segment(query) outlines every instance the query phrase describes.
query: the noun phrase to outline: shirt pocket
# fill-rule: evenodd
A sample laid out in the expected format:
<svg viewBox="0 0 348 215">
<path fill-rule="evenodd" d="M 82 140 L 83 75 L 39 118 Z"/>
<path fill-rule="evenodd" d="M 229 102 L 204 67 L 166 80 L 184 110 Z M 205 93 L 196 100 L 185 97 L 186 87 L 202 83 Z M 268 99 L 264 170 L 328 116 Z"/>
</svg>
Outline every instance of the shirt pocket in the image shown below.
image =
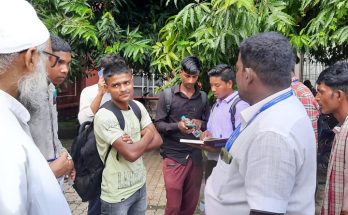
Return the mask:
<svg viewBox="0 0 348 215">
<path fill-rule="evenodd" d="M 227 183 L 229 179 L 230 164 L 228 164 L 224 161 L 219 158 L 217 165 L 213 170 L 214 176 L 212 173 L 213 179 L 214 187 L 216 187 L 216 195 L 218 199 L 222 200 L 222 196 L 225 192 L 224 191 L 226 187 Z M 232 161 L 231 164 L 233 161 L 232 159 Z"/>
</svg>

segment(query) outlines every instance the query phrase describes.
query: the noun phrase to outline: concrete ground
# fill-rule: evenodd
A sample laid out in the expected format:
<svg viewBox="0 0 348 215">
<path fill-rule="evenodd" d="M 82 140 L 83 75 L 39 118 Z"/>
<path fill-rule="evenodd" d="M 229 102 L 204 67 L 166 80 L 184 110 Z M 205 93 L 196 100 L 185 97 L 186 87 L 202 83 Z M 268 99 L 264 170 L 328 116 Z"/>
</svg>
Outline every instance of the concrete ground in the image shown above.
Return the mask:
<svg viewBox="0 0 348 215">
<path fill-rule="evenodd" d="M 146 182 L 148 199 L 148 208 L 146 214 L 149 215 L 163 215 L 166 202 L 166 193 L 164 188 L 164 184 L 162 172 L 162 159 L 157 150 L 146 153 L 144 156 L 144 161 L 147 171 L 147 178 Z M 80 197 L 79 197 L 71 186 L 70 188 L 66 182 L 65 187 L 66 192 L 65 193 L 66 198 L 69 204 L 73 215 L 83 215 L 87 214 L 87 203 L 81 201 Z M 321 199 L 325 184 L 324 184 L 326 172 L 326 169 L 318 168 L 319 182 L 317 194 L 316 207 L 317 215 L 320 208 Z M 205 214 L 199 211 L 199 205 L 196 210 L 195 215 L 200 214 Z M 203 183 L 201 191 L 205 185 Z M 201 192 L 201 196 L 203 196 L 203 192 Z"/>
<path fill-rule="evenodd" d="M 162 159 L 160 155 L 158 150 L 157 150 L 146 153 L 143 158 L 147 171 L 147 178 L 146 182 L 148 199 L 148 204 L 147 215 L 163 215 L 166 202 L 166 193 L 164 188 L 164 184 L 162 172 Z M 80 198 L 72 187 L 65 183 L 65 196 L 68 202 L 71 209 L 73 215 L 83 215 L 87 214 L 87 209 L 88 203 L 82 202 Z M 200 214 L 197 208 L 195 215 L 196 214 Z"/>
</svg>

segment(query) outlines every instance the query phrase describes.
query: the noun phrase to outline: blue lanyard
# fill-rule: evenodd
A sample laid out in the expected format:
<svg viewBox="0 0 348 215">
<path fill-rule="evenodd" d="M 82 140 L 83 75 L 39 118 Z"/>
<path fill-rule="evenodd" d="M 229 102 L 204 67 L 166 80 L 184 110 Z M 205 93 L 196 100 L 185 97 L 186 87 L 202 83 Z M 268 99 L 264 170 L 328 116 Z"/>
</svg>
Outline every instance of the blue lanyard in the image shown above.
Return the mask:
<svg viewBox="0 0 348 215">
<path fill-rule="evenodd" d="M 262 112 L 266 110 L 272 106 L 288 98 L 293 95 L 293 94 L 292 90 L 291 90 L 275 98 L 268 102 L 260 108 L 261 109 L 257 112 L 256 113 L 247 124 L 246 127 L 251 124 L 252 121 Z M 241 130 L 241 124 L 239 124 L 239 125 L 232 133 L 226 143 L 225 147 L 228 152 L 232 146 L 232 145 L 240 134 L 241 133 L 240 128 Z"/>
<path fill-rule="evenodd" d="M 299 82 L 300 81 L 296 79 L 291 82 L 294 83 L 294 84 Z"/>
</svg>

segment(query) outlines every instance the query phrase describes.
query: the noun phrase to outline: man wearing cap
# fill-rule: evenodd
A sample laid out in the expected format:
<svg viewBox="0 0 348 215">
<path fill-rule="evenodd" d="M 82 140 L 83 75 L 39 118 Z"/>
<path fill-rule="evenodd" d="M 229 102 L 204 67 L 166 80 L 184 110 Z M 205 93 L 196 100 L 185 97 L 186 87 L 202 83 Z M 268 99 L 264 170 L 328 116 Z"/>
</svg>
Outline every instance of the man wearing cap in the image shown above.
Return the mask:
<svg viewBox="0 0 348 215">
<path fill-rule="evenodd" d="M 27 1 L 21 0 L 12 0 L 10 1 L 0 1 L 0 123 L 0 176 L 1 180 L 0 187 L 0 214 L 33 214 L 37 215 L 46 214 L 71 214 L 69 207 L 52 172 L 43 156 L 33 142 L 28 125 L 30 118 L 29 112 L 23 105 L 18 102 L 19 97 L 22 101 L 36 101 L 31 103 L 30 109 L 34 111 L 37 107 L 44 97 L 37 96 L 33 98 L 30 96 L 36 91 L 46 84 L 47 80 L 46 68 L 47 60 L 47 53 L 51 52 L 48 30 L 38 18 L 33 8 Z"/>
</svg>

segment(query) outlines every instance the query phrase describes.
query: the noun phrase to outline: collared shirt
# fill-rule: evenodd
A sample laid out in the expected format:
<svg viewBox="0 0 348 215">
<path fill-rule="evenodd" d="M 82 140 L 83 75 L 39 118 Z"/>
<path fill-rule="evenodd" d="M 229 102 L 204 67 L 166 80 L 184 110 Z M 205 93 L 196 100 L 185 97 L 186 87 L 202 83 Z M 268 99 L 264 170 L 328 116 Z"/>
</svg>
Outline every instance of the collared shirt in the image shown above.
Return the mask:
<svg viewBox="0 0 348 215">
<path fill-rule="evenodd" d="M 248 123 L 263 105 L 280 95 L 292 89 L 288 88 L 266 98 L 241 112 L 241 132 L 229 151 L 233 158 L 229 165 L 219 158 L 218 162 L 207 182 L 205 189 L 206 214 L 227 214 L 233 210 L 233 214 L 246 215 L 252 210 L 293 215 L 313 215 L 315 211 L 315 205 L 314 196 L 316 184 L 316 150 L 314 133 L 309 119 L 303 106 L 294 95 L 277 103 L 261 113 L 247 126 Z"/>
<path fill-rule="evenodd" d="M 94 117 L 94 114 L 91 109 L 90 106 L 93 101 L 97 95 L 98 93 L 98 84 L 94 84 L 94 85 L 84 88 L 81 93 L 80 100 L 78 118 L 80 124 L 81 124 L 87 121 L 92 121 Z M 111 96 L 110 93 L 105 93 L 101 101 L 100 106 L 101 106 L 107 101 L 111 100 Z"/>
<path fill-rule="evenodd" d="M 161 149 L 165 156 L 174 160 L 182 164 L 186 163 L 188 157 L 191 157 L 194 164 L 198 163 L 202 160 L 201 150 L 199 149 L 193 148 L 185 144 L 179 142 L 180 139 L 197 139 L 191 134 L 185 134 L 181 133 L 178 127 L 178 122 L 181 121 L 181 116 L 185 115 L 188 119 L 197 119 L 202 120 L 202 126 L 201 130 L 204 131 L 208 120 L 210 109 L 208 103 L 208 101 L 205 107 L 202 102 L 201 94 L 198 88 L 196 88 L 195 92 L 191 98 L 189 98 L 184 94 L 180 92 L 180 85 L 176 85 L 171 88 L 172 92 L 172 99 L 170 111 L 168 115 L 167 114 L 165 100 L 163 91 L 160 95 L 157 108 L 155 123 L 159 132 L 163 134 L 164 140 Z"/>
<path fill-rule="evenodd" d="M 316 140 L 318 140 L 318 134 L 317 123 L 319 116 L 320 112 L 319 109 L 319 105 L 312 93 L 310 89 L 302 83 L 295 77 L 292 80 L 291 87 L 294 93 L 304 106 L 310 119 L 311 120 L 313 129 L 314 129 Z"/>
<path fill-rule="evenodd" d="M 48 164 L 34 143 L 29 132 L 29 127 L 27 124 L 30 118 L 29 112 L 15 99 L 0 89 L 0 176 L 1 180 L 0 187 L 0 214 L 35 214 L 39 215 L 54 214 L 71 214 L 69 207 L 61 190 Z"/>
<path fill-rule="evenodd" d="M 238 92 L 236 91 L 231 94 L 225 98 L 221 100 L 217 99 L 213 109 L 211 111 L 207 125 L 207 129 L 212 135 L 212 137 L 219 138 L 228 138 L 231 134 L 233 130 L 233 125 L 232 127 L 230 108 L 233 103 L 238 97 Z M 250 105 L 241 99 L 236 105 L 236 111 L 234 116 L 235 118 L 235 128 L 240 124 L 240 112 Z M 218 160 L 219 153 L 208 152 L 208 160 Z"/>
</svg>

